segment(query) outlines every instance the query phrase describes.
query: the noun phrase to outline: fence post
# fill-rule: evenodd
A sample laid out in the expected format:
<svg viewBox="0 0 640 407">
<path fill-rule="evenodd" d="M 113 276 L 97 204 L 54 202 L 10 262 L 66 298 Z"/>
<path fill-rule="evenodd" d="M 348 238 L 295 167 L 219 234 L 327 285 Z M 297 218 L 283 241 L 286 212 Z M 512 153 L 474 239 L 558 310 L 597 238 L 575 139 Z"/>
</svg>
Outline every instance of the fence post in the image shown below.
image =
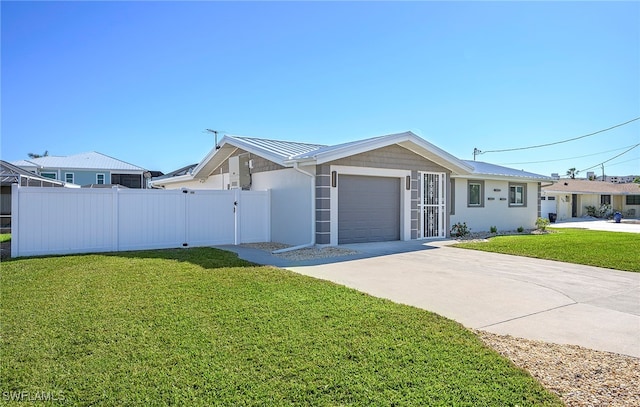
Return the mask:
<svg viewBox="0 0 640 407">
<path fill-rule="evenodd" d="M 120 251 L 119 242 L 120 227 L 119 222 L 119 188 L 115 186 L 112 189 L 112 214 L 111 212 L 112 220 L 112 251 Z"/>
<path fill-rule="evenodd" d="M 19 199 L 20 187 L 16 182 L 11 185 L 12 192 L 11 199 L 11 257 L 14 258 L 19 257 L 19 234 L 20 236 L 18 219 L 19 215 Z"/>
<path fill-rule="evenodd" d="M 182 188 L 182 190 L 184 197 L 183 201 L 182 201 L 184 217 L 184 237 L 183 242 L 179 243 L 179 247 L 190 247 L 191 242 L 190 235 L 190 220 L 189 205 L 188 200 L 189 192 L 186 188 Z M 188 246 L 183 246 L 186 244 Z"/>
<path fill-rule="evenodd" d="M 267 217 L 266 234 L 266 238 L 268 242 L 271 242 L 271 189 L 267 189 L 266 193 L 267 199 L 266 197 L 266 202 L 267 210 L 266 208 Z"/>
</svg>

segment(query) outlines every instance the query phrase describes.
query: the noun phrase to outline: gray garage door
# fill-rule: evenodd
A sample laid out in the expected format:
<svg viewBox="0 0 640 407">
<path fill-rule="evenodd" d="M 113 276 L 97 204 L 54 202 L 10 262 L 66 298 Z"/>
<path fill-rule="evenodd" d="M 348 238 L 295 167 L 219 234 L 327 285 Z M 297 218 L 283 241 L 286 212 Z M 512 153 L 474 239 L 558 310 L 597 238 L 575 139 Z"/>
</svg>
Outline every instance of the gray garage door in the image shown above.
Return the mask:
<svg viewBox="0 0 640 407">
<path fill-rule="evenodd" d="M 338 244 L 400 240 L 400 180 L 396 178 L 356 176 L 350 175 L 340 175 L 338 181 Z"/>
</svg>

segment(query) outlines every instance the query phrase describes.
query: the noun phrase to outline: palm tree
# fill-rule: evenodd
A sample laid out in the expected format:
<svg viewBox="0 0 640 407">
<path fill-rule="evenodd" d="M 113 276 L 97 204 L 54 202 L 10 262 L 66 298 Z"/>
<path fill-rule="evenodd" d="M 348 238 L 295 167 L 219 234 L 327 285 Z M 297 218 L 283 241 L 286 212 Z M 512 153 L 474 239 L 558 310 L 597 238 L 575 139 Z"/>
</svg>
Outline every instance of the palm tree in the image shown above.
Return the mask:
<svg viewBox="0 0 640 407">
<path fill-rule="evenodd" d="M 575 176 L 580 172 L 574 167 L 572 168 L 571 168 L 567 171 L 566 175 L 568 175 L 571 179 L 575 179 Z"/>
<path fill-rule="evenodd" d="M 44 150 L 46 151 L 41 155 L 36 153 L 28 153 L 28 157 L 32 159 L 40 158 L 43 157 L 47 157 L 48 155 L 48 150 Z"/>
</svg>

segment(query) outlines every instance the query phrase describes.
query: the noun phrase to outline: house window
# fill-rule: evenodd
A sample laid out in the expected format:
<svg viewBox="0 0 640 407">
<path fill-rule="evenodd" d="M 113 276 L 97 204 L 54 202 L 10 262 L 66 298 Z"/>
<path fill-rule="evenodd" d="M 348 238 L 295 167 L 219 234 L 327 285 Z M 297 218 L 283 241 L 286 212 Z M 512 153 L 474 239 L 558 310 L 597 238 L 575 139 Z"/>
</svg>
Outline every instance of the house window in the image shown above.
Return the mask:
<svg viewBox="0 0 640 407">
<path fill-rule="evenodd" d="M 555 196 L 549 196 L 548 199 L 549 201 L 553 201 L 557 199 L 556 198 Z"/>
<path fill-rule="evenodd" d="M 514 206 L 521 207 L 526 206 L 526 184 L 509 184 L 509 206 Z"/>
<path fill-rule="evenodd" d="M 68 183 L 74 183 L 74 173 L 65 173 L 65 182 Z"/>
<path fill-rule="evenodd" d="M 99 173 L 100 174 L 96 174 L 96 184 L 105 184 L 105 174 Z"/>
<path fill-rule="evenodd" d="M 57 179 L 57 173 L 53 172 L 42 172 L 40 175 L 43 177 L 51 179 Z"/>
<path fill-rule="evenodd" d="M 626 204 L 629 205 L 640 205 L 640 195 L 627 195 L 626 198 Z"/>
<path fill-rule="evenodd" d="M 611 205 L 611 195 L 601 195 L 601 205 Z"/>
<path fill-rule="evenodd" d="M 468 207 L 484 207 L 484 181 L 468 181 Z"/>
</svg>

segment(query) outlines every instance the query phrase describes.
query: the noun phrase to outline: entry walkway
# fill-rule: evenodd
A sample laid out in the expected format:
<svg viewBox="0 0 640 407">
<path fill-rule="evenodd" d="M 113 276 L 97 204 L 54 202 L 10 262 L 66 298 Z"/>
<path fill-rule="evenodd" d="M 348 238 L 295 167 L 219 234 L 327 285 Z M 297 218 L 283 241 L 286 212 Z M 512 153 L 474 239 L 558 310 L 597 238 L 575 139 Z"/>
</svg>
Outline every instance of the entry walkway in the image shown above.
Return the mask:
<svg viewBox="0 0 640 407">
<path fill-rule="evenodd" d="M 640 357 L 640 274 L 545 260 L 460 249 L 449 247 L 450 241 L 427 242 L 411 241 L 340 246 L 360 251 L 359 255 L 332 259 L 321 264 L 301 266 L 288 265 L 280 259 L 267 255 L 252 259 L 253 252 L 234 247 L 241 257 L 264 264 L 272 264 L 269 259 L 297 273 L 331 281 L 383 298 L 425 309 L 455 320 L 470 328 L 480 329 L 496 333 L 563 344 L 574 344 L 589 348 Z"/>
</svg>

